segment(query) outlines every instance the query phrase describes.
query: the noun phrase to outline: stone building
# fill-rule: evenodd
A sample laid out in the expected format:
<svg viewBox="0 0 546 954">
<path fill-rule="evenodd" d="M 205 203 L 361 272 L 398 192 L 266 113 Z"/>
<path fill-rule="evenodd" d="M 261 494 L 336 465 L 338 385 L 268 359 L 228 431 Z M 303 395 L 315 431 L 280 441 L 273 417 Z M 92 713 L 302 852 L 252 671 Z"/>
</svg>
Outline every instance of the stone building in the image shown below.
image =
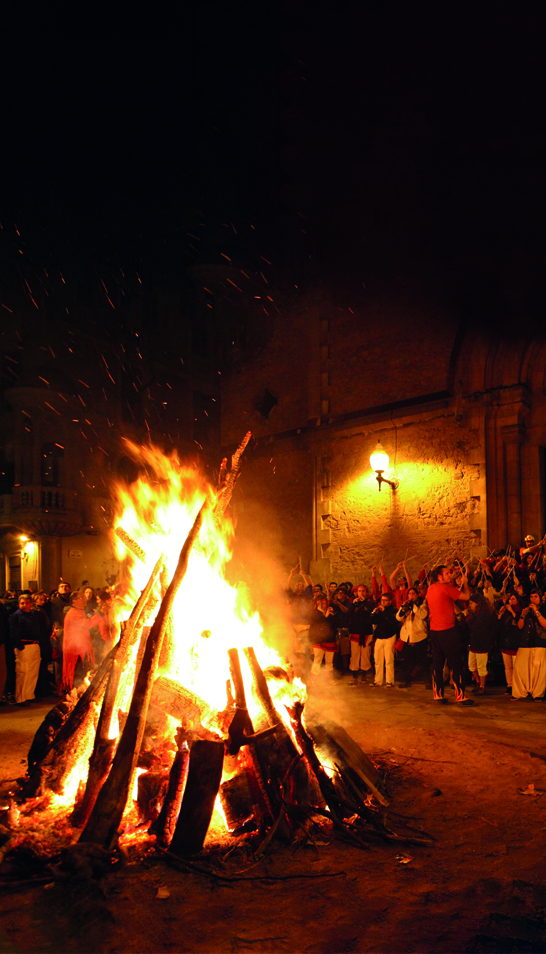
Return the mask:
<svg viewBox="0 0 546 954">
<path fill-rule="evenodd" d="M 538 338 L 535 331 L 500 335 L 486 326 L 467 325 L 431 296 L 386 292 L 353 296 L 323 288 L 307 295 L 277 318 L 267 346 L 253 360 L 241 363 L 223 383 L 222 434 L 224 444 L 231 447 L 248 428 L 255 434 L 235 500 L 239 539 L 260 539 L 267 527 L 269 542 L 285 567 L 295 566 L 300 556 L 316 581 L 369 579 L 370 567 L 383 561 L 388 574 L 407 555 L 413 575 L 424 565 L 458 555 L 479 557 L 508 544 L 516 548 L 528 532 L 539 538 L 545 534 L 546 337 Z M 379 438 L 391 460 L 386 476 L 400 481 L 395 492 L 385 483 L 380 492 L 369 459 Z"/>
<path fill-rule="evenodd" d="M 44 270 L 44 276 L 28 283 L 29 294 L 22 295 L 13 281 L 5 292 L 3 303 L 0 408 L 0 590 L 25 587 L 53 589 L 62 577 L 74 587 L 87 580 L 95 587 L 114 581 L 119 570 L 109 539 L 113 514 L 111 491 L 114 481 L 135 479 L 137 466 L 124 449 L 124 438 L 139 443 L 150 441 L 186 459 L 206 464 L 210 453 L 216 462 L 219 439 L 219 375 L 212 370 L 207 318 L 202 312 L 201 292 L 187 276 L 175 288 L 143 287 L 140 278 L 107 277 L 93 281 Z"/>
</svg>

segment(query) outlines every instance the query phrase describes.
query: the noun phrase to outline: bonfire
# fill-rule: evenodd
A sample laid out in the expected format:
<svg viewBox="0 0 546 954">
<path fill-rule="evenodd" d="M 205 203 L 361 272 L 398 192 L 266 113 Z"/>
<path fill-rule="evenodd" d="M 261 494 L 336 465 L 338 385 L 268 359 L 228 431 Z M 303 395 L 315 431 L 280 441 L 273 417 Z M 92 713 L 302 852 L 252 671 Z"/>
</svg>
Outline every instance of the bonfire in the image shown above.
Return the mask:
<svg viewBox="0 0 546 954">
<path fill-rule="evenodd" d="M 256 858 L 276 841 L 311 840 L 321 826 L 364 848 L 374 839 L 423 841 L 421 831 L 395 831 L 385 812 L 389 803 L 378 769 L 339 725 L 322 721 L 306 707 L 306 685 L 294 675 L 290 659 L 269 645 L 258 614 L 246 605 L 244 588 L 232 587 L 225 578 L 235 529 L 226 513 L 249 434 L 231 459 L 231 469 L 223 460 L 216 489 L 192 470 L 154 448 L 128 448 L 142 466 L 139 480 L 116 488 L 117 507 L 112 536 L 124 576 L 115 604 L 116 643 L 95 671 L 45 718 L 29 751 L 27 776 L 5 812 L 0 874 L 18 872 L 17 858 L 32 859 L 35 873 L 42 863 L 51 872 L 70 869 L 70 857 L 115 860 L 134 845 L 161 852 L 174 863 L 185 863 L 213 847 L 241 844 Z"/>
</svg>

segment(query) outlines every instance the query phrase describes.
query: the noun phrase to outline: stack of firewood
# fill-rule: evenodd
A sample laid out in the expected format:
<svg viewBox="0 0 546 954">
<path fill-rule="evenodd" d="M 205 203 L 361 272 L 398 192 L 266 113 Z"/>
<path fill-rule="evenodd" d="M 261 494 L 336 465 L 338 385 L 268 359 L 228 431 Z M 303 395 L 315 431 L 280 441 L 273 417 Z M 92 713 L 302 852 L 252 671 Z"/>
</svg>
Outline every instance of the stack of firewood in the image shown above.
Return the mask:
<svg viewBox="0 0 546 954">
<path fill-rule="evenodd" d="M 288 841 L 326 819 L 340 836 L 366 848 L 375 836 L 391 840 L 425 840 L 420 831 L 395 832 L 385 816 L 388 800 L 378 770 L 340 726 L 324 723 L 308 712 L 303 720 L 303 702 L 295 702 L 282 719 L 273 702 L 269 688 L 270 680 L 291 679 L 283 668 L 262 671 L 252 646 L 243 650 L 252 675 L 252 695 L 260 714 L 251 719 L 247 705 L 238 649 L 228 650 L 229 672 L 224 710 L 220 711 L 166 674 L 176 638 L 172 607 L 210 503 L 205 501 L 181 550 L 177 568 L 169 582 L 163 557 L 158 560 L 116 644 L 95 673 L 92 680 L 72 709 L 64 701 L 48 715 L 29 752 L 29 772 L 21 797 L 45 800 L 48 791 L 62 794 L 74 763 L 74 756 L 93 740 L 85 782 L 81 783 L 69 820 L 81 843 L 112 852 L 123 834 L 136 790 L 136 821 L 132 814 L 131 823 L 145 828 L 160 846 L 176 857 L 193 856 L 202 850 L 218 796 L 229 831 L 234 838 L 253 832 L 256 855 L 262 853 L 274 838 Z M 234 483 L 233 466 L 217 497 L 215 516 L 220 517 Z M 119 535 L 140 558 L 146 557 L 123 530 Z M 179 723 L 173 739 L 172 718 Z"/>
</svg>

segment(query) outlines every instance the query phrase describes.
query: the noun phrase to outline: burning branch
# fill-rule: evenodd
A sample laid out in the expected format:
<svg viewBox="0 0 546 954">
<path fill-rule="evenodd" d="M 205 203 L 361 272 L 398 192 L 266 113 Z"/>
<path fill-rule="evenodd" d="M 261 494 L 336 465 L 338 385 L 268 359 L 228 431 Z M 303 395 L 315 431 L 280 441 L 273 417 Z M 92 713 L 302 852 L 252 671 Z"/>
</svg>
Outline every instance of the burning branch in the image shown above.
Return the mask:
<svg viewBox="0 0 546 954">
<path fill-rule="evenodd" d="M 117 654 L 112 666 L 99 718 L 85 791 L 81 804 L 76 807 L 71 821 L 78 827 L 85 825 L 96 801 L 99 792 L 108 774 L 117 746 L 117 737 L 111 738 L 112 717 L 119 707 L 120 684 L 123 675 L 126 671 L 131 650 L 142 635 L 143 628 L 155 606 L 152 593 L 163 565 L 163 555 L 156 564 L 148 582 L 122 631 Z"/>
<path fill-rule="evenodd" d="M 234 488 L 240 472 L 240 459 L 251 437 L 251 433 L 249 430 L 234 454 L 232 456 L 231 465 L 231 470 L 227 472 L 224 459 L 220 470 L 219 481 L 220 481 L 214 510 L 217 519 L 220 519 L 224 514 L 231 500 Z"/>
<path fill-rule="evenodd" d="M 152 687 L 168 617 L 171 612 L 175 597 L 187 569 L 190 551 L 199 534 L 208 505 L 206 500 L 200 510 L 182 549 L 176 571 L 163 599 L 156 619 L 148 636 L 127 719 L 108 777 L 100 791 L 86 826 L 81 836 L 81 840 L 95 843 L 109 849 L 115 845 L 119 836 L 119 828 L 131 787 L 138 761 Z"/>
<path fill-rule="evenodd" d="M 132 537 L 120 526 L 116 528 L 115 532 L 118 537 L 125 545 L 142 563 L 146 563 L 146 553 Z"/>
</svg>

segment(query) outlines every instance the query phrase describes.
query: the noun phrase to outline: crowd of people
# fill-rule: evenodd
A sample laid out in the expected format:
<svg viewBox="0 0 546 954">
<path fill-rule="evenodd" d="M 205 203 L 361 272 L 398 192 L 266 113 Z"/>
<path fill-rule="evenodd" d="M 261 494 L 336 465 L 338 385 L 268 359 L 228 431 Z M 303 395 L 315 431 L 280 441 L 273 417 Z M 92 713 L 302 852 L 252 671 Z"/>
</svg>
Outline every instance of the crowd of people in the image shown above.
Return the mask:
<svg viewBox="0 0 546 954">
<path fill-rule="evenodd" d="M 410 576 L 407 561 L 401 561 L 387 580 L 382 566 L 371 568 L 371 586 L 351 582 L 314 584 L 299 563 L 291 572 L 285 587 L 299 654 L 310 661 L 308 680 L 349 678 L 348 686 L 394 687 L 396 670 L 399 688 L 408 689 L 417 679 L 424 682 L 436 704 L 446 705 L 445 686 L 447 680 L 453 686 L 456 703 L 463 707 L 475 705 L 474 696 L 484 696 L 490 683 L 503 680 L 506 692 L 515 701 L 529 697 L 536 701 L 546 701 L 546 538 L 538 542 L 529 534 L 520 550 L 496 550 L 486 559 L 465 562 L 460 558 L 423 567 L 415 579 Z"/>
<path fill-rule="evenodd" d="M 0 652 L 3 645 L 5 654 L 6 676 L 2 704 L 28 707 L 33 700 L 68 693 L 81 682 L 87 671 L 102 661 L 111 644 L 110 616 L 112 597 L 109 587 L 95 589 L 85 580 L 79 589 L 73 591 L 69 582 L 61 581 L 56 589 L 49 594 L 44 590 L 33 592 L 27 589 L 19 591 L 7 590 L 0 602 Z"/>
</svg>

